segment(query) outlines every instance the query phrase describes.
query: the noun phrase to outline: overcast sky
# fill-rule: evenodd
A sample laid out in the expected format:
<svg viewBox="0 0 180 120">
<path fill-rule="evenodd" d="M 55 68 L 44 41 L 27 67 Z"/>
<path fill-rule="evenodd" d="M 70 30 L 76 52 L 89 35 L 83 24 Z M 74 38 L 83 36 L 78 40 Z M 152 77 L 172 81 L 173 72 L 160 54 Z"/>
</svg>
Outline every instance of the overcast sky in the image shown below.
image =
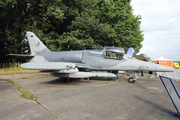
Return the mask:
<svg viewBox="0 0 180 120">
<path fill-rule="evenodd" d="M 162 56 L 168 59 L 171 59 L 175 61 L 180 61 L 180 0 L 132 0 L 131 3 L 132 8 L 134 9 L 133 14 L 136 15 L 140 15 L 142 19 L 140 20 L 141 22 L 141 30 L 143 31 L 144 37 L 144 41 L 142 42 L 143 46 L 138 54 L 142 53 L 148 55 L 153 60 L 158 58 Z"/>
</svg>

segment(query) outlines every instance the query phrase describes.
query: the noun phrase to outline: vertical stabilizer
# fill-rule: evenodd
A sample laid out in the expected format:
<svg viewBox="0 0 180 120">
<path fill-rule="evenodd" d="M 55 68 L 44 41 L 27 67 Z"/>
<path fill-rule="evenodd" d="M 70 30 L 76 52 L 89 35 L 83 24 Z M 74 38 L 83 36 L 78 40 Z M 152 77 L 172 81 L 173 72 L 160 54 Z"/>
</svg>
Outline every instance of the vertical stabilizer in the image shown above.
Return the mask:
<svg viewBox="0 0 180 120">
<path fill-rule="evenodd" d="M 26 32 L 26 36 L 29 43 L 30 48 L 31 52 L 31 55 L 33 55 L 37 53 L 47 53 L 51 52 L 39 39 L 33 32 Z"/>
</svg>

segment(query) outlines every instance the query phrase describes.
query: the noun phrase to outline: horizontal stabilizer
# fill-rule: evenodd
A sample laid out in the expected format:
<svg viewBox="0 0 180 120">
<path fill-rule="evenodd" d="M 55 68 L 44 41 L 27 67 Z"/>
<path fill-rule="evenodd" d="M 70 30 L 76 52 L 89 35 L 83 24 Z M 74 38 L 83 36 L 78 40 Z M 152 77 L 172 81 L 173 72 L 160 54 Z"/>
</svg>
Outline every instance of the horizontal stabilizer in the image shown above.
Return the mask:
<svg viewBox="0 0 180 120">
<path fill-rule="evenodd" d="M 27 69 L 31 69 L 44 70 L 64 70 L 75 69 L 76 67 L 76 65 L 71 63 L 63 62 L 28 62 L 30 63 L 25 63 L 20 65 L 20 67 Z"/>
<path fill-rule="evenodd" d="M 10 56 L 15 56 L 28 57 L 34 57 L 34 55 L 30 55 L 20 54 L 7 54 Z"/>
</svg>

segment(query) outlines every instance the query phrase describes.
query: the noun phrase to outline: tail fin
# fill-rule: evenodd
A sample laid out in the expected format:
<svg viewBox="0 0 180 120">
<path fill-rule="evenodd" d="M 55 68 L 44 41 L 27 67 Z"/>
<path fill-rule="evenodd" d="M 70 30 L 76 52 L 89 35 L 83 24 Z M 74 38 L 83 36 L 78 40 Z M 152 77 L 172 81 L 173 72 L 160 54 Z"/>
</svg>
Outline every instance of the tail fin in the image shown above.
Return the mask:
<svg viewBox="0 0 180 120">
<path fill-rule="evenodd" d="M 39 39 L 33 32 L 26 32 L 26 36 L 28 40 L 31 52 L 31 55 L 33 55 L 37 53 L 47 53 L 51 52 Z"/>
</svg>

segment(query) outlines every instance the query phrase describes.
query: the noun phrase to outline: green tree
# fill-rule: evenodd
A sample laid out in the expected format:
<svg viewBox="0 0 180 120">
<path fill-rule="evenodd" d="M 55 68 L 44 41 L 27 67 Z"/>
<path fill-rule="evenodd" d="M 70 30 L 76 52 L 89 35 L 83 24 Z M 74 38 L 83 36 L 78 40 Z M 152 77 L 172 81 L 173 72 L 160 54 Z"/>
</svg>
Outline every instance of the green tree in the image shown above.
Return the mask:
<svg viewBox="0 0 180 120">
<path fill-rule="evenodd" d="M 74 50 L 93 49 L 99 49 L 103 47 L 97 42 L 95 42 L 99 40 L 100 39 L 96 39 L 96 35 L 99 34 L 100 27 L 98 18 L 97 17 L 99 14 L 99 9 L 97 5 L 98 1 L 96 0 L 80 0 L 82 1 L 76 0 L 72 0 L 74 1 L 63 1 L 65 6 L 67 6 L 68 10 L 65 11 L 65 19 L 63 23 L 65 28 L 63 32 L 57 40 L 60 46 L 61 50 Z"/>
<path fill-rule="evenodd" d="M 18 53 L 20 54 L 29 53 L 29 46 L 27 43 L 23 42 L 25 32 L 27 31 L 31 31 L 33 32 L 44 41 L 46 31 L 47 32 L 52 31 L 57 28 L 53 27 L 56 26 L 56 22 L 62 21 L 63 17 L 62 18 L 63 14 L 59 7 L 55 7 L 55 5 L 57 6 L 61 4 L 61 0 L 50 0 L 52 1 L 46 0 L 23 0 L 25 1 L 19 0 L 4 0 L 0 2 L 0 48 L 1 46 L 0 55 L 0 62 L 8 62 L 12 60 L 8 58 L 7 54 L 11 54 Z"/>
<path fill-rule="evenodd" d="M 11 61 L 6 54 L 15 53 L 19 54 L 30 53 L 29 46 L 24 40 L 24 35 L 26 31 L 31 31 L 35 33 L 50 50 L 55 51 L 77 50 L 92 49 L 101 49 L 105 46 L 111 46 L 122 47 L 126 50 L 130 47 L 134 47 L 137 53 L 142 46 L 141 43 L 143 40 L 143 35 L 140 29 L 140 16 L 134 16 L 132 8 L 130 5 L 130 0 L 110 0 L 106 1 L 102 0 L 72 0 L 70 1 L 64 0 L 3 0 L 0 3 L 0 56 L 0 62 L 6 62 Z"/>
<path fill-rule="evenodd" d="M 25 5 L 24 7 L 23 4 L 25 2 L 21 2 L 17 0 L 4 0 L 0 2 L 0 46 L 1 48 L 0 52 L 1 56 L 0 61 L 2 62 L 7 61 L 5 62 L 9 62 L 10 59 L 7 59 L 7 55 L 5 54 L 14 53 L 23 53 L 24 51 L 22 48 L 26 45 L 23 43 L 21 43 L 22 39 L 21 34 L 21 28 L 24 18 L 23 11 L 27 10 L 26 9 Z"/>
<path fill-rule="evenodd" d="M 99 2 L 100 9 L 101 11 L 100 19 L 101 23 L 106 23 L 109 28 L 109 32 L 110 31 L 107 35 L 102 44 L 107 45 L 113 45 L 119 47 L 123 47 L 127 51 L 129 47 L 134 47 L 136 51 L 135 52 L 135 53 L 139 52 L 139 50 L 142 46 L 141 42 L 143 41 L 143 35 L 141 30 L 140 29 L 140 16 L 135 16 L 134 17 L 132 8 L 130 5 L 131 0 L 115 0 L 103 1 L 103 0 Z"/>
</svg>

